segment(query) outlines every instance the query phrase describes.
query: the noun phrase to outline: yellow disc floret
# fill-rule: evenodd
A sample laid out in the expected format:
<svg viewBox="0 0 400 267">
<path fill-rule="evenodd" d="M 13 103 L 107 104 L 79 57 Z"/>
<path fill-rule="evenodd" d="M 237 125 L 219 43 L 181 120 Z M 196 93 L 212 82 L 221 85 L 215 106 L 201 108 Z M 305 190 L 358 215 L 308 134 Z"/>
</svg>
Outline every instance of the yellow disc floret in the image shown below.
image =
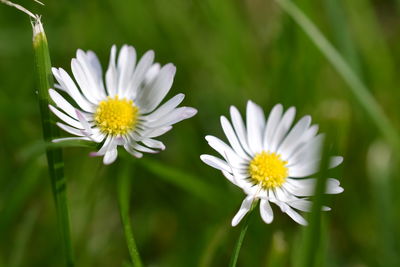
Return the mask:
<svg viewBox="0 0 400 267">
<path fill-rule="evenodd" d="M 95 113 L 94 118 L 96 124 L 99 128 L 101 132 L 115 136 L 119 135 L 123 135 L 132 129 L 133 129 L 137 121 L 138 113 L 138 107 L 134 105 L 133 101 L 125 99 L 126 98 L 119 99 L 118 95 L 113 98 L 109 97 L 108 96 L 107 100 L 101 101 L 98 106 Z"/>
<path fill-rule="evenodd" d="M 286 167 L 287 161 L 283 161 L 278 154 L 264 151 L 260 153 L 257 153 L 254 158 L 250 161 L 249 168 L 249 173 L 251 177 L 252 182 L 256 184 L 260 184 L 264 189 L 269 189 L 281 186 L 285 181 L 288 176 L 288 168 Z"/>
</svg>

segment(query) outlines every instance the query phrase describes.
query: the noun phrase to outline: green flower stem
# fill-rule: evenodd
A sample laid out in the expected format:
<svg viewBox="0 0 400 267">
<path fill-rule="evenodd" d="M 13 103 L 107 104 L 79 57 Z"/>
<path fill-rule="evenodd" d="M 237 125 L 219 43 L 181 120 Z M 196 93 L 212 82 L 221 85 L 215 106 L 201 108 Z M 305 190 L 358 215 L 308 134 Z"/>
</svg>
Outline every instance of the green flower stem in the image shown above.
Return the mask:
<svg viewBox="0 0 400 267">
<path fill-rule="evenodd" d="M 243 224 L 240 232 L 239 237 L 235 245 L 235 246 L 230 262 L 229 267 L 235 267 L 237 263 L 238 258 L 243 242 L 245 235 L 246 235 L 249 224 L 251 218 L 258 201 L 253 201 L 252 205 L 250 210 L 246 216 L 243 220 L 242 224 Z"/>
<path fill-rule="evenodd" d="M 48 106 L 50 101 L 48 91 L 54 84 L 51 72 L 51 64 L 47 40 L 43 27 L 37 15 L 33 22 L 33 45 L 35 60 L 35 66 L 37 77 L 37 81 L 39 104 L 42 122 L 43 134 L 45 142 L 49 142 L 53 139 L 58 136 L 58 130 L 51 120 L 51 115 Z M 58 224 L 64 251 L 66 266 L 70 267 L 74 266 L 72 244 L 70 234 L 69 212 L 67 203 L 66 180 L 64 174 L 64 163 L 61 148 L 47 148 L 46 151 L 48 166 L 51 182 L 52 190 L 56 208 L 58 220 Z"/>
<path fill-rule="evenodd" d="M 342 56 L 335 48 L 324 36 L 306 15 L 290 0 L 275 0 L 288 15 L 298 24 L 320 51 L 324 55 L 349 86 L 356 99 L 364 109 L 373 122 L 383 135 L 392 145 L 398 149 L 400 149 L 400 142 L 399 133 L 385 114 L 382 109 L 367 88 Z"/>
<path fill-rule="evenodd" d="M 143 267 L 140 257 L 136 244 L 134 237 L 132 227 L 129 218 L 129 206 L 131 183 L 131 177 L 127 163 L 125 165 L 118 177 L 117 189 L 118 193 L 118 198 L 121 220 L 124 229 L 124 233 L 127 245 L 132 262 L 134 267 Z"/>
</svg>

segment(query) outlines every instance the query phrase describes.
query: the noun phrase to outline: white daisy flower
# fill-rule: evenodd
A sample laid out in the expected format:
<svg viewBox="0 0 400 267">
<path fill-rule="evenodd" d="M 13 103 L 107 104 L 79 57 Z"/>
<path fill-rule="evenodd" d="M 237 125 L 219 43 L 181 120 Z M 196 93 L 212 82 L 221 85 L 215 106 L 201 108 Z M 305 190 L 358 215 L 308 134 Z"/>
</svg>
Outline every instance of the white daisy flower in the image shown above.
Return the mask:
<svg viewBox="0 0 400 267">
<path fill-rule="evenodd" d="M 131 46 L 124 45 L 121 50 L 116 61 L 117 46 L 112 46 L 109 64 L 105 77 L 105 84 L 103 80 L 102 68 L 95 53 L 91 51 L 86 52 L 78 50 L 76 56 L 71 62 L 72 72 L 76 83 L 63 68 L 53 68 L 52 71 L 58 83 L 54 86 L 71 97 L 75 103 L 71 104 L 56 90 L 50 88 L 49 93 L 56 106 L 49 105 L 52 112 L 63 121 L 56 123 L 60 128 L 78 137 L 61 138 L 53 141 L 57 142 L 67 140 L 88 140 L 103 144 L 99 151 L 90 154 L 94 156 L 104 156 L 103 160 L 104 164 L 111 164 L 117 157 L 117 147 L 122 146 L 131 154 L 136 157 L 142 157 L 142 152 L 155 153 L 166 148 L 163 143 L 154 139 L 170 130 L 173 124 L 193 116 L 197 113 L 196 109 L 189 107 L 176 107 L 184 100 L 184 94 L 178 94 L 162 105 L 158 106 L 171 88 L 176 70 L 175 66 L 171 63 L 161 67 L 159 63 L 153 63 L 154 57 L 154 51 L 147 51 L 136 65 L 136 50 Z"/>
<path fill-rule="evenodd" d="M 263 221 L 269 224 L 273 219 L 273 212 L 269 202 L 275 203 L 283 212 L 288 214 L 293 220 L 302 225 L 307 225 L 306 221 L 295 209 L 302 211 L 310 211 L 312 202 L 306 198 L 312 196 L 316 182 L 316 178 L 305 178 L 316 173 L 320 164 L 323 135 L 317 135 L 318 125 L 311 125 L 311 116 L 304 116 L 291 128 L 295 115 L 295 108 L 291 107 L 285 113 L 281 104 L 275 105 L 266 121 L 262 108 L 249 100 L 247 106 L 246 127 L 239 112 L 233 105 L 230 110 L 232 125 L 225 116 L 221 116 L 222 127 L 230 145 L 213 136 L 206 136 L 209 145 L 221 155 L 223 159 L 210 155 L 201 155 L 202 161 L 214 168 L 221 170 L 225 177 L 231 182 L 242 189 L 247 196 L 244 200 L 239 210 L 232 220 L 232 226 L 236 226 L 250 209 L 253 202 L 260 199 L 260 211 Z M 338 180 L 330 178 L 327 181 L 326 194 L 336 194 L 344 192 Z M 336 167 L 343 161 L 343 157 L 331 157 L 330 168 Z M 327 206 L 323 210 L 330 210 Z"/>
</svg>

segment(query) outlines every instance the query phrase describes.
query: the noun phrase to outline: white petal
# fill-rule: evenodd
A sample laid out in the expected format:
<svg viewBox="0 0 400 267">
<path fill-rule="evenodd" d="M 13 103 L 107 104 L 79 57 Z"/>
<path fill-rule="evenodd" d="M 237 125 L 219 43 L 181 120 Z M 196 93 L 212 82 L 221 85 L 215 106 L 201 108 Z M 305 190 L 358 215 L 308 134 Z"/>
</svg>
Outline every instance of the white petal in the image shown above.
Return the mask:
<svg viewBox="0 0 400 267">
<path fill-rule="evenodd" d="M 165 145 L 160 141 L 152 139 L 148 138 L 150 139 L 143 139 L 141 142 L 145 145 L 151 148 L 153 148 L 163 150 L 165 149 Z"/>
<path fill-rule="evenodd" d="M 102 79 L 102 68 L 99 60 L 97 56 L 94 52 L 89 50 L 86 54 L 88 63 L 92 66 L 93 74 L 96 78 L 98 80 Z"/>
<path fill-rule="evenodd" d="M 250 209 L 254 198 L 251 196 L 247 196 L 243 201 L 239 210 L 232 220 L 231 225 L 234 227 L 239 224 L 239 223 L 247 213 Z"/>
<path fill-rule="evenodd" d="M 272 190 L 275 192 L 275 196 L 278 201 L 283 202 L 287 202 L 293 200 L 295 198 L 292 194 L 288 194 L 283 188 L 277 187 Z"/>
<path fill-rule="evenodd" d="M 241 188 L 245 191 L 246 194 L 255 196 L 256 198 L 256 192 L 253 190 L 247 190 L 252 187 L 254 188 L 254 186 L 252 183 L 248 182 L 247 183 L 248 176 L 247 176 L 240 174 L 233 174 L 229 172 L 225 171 L 222 171 L 223 175 L 231 182 L 235 185 Z"/>
<path fill-rule="evenodd" d="M 315 186 L 316 184 L 316 179 L 314 178 L 302 179 L 295 179 L 287 178 L 286 183 L 283 185 L 285 189 L 293 195 L 302 197 L 303 196 L 310 196 L 314 195 Z M 326 189 L 325 193 L 328 194 L 337 194 L 343 192 L 343 188 L 338 184 L 340 184 L 338 180 L 332 178 L 328 178 L 326 182 Z"/>
<path fill-rule="evenodd" d="M 293 209 L 289 207 L 286 211 L 286 212 L 293 220 L 299 224 L 304 226 L 308 225 L 307 221 L 305 220 L 303 216 L 302 216 Z"/>
<path fill-rule="evenodd" d="M 136 62 L 136 53 L 135 49 L 131 46 L 124 45 L 120 51 L 118 58 L 117 67 L 119 76 L 118 83 L 118 87 L 117 94 L 121 96 L 122 97 L 126 97 L 128 96 L 129 84 L 132 78 Z"/>
<path fill-rule="evenodd" d="M 86 137 L 67 137 L 65 138 L 61 138 L 53 139 L 52 142 L 55 143 L 61 143 L 65 141 L 80 140 L 91 141 L 90 138 Z"/>
<path fill-rule="evenodd" d="M 264 130 L 265 122 L 264 112 L 263 112 L 262 108 L 251 101 L 248 101 L 247 106 L 246 116 L 247 126 L 247 139 L 249 147 L 253 154 L 261 152 L 263 149 L 262 142 L 263 142 L 262 138 L 262 134 Z"/>
<path fill-rule="evenodd" d="M 163 127 L 147 129 L 146 131 L 142 131 L 141 134 L 144 138 L 154 138 L 162 135 L 172 129 L 172 126 L 165 126 Z"/>
<path fill-rule="evenodd" d="M 200 156 L 200 158 L 201 160 L 208 165 L 219 170 L 224 171 L 231 173 L 232 173 L 232 170 L 230 166 L 224 161 L 223 160 L 211 155 L 204 154 Z"/>
<path fill-rule="evenodd" d="M 84 128 L 84 129 L 87 134 L 87 135 L 91 135 L 92 133 L 91 125 L 90 124 L 82 113 L 77 109 L 75 111 L 77 116 L 79 120 L 79 121 Z"/>
<path fill-rule="evenodd" d="M 277 153 L 281 155 L 283 160 L 286 160 L 292 153 L 294 149 L 298 144 L 298 143 L 302 141 L 302 137 L 306 132 L 311 122 L 311 118 L 310 116 L 306 116 L 301 119 L 296 124 L 285 138 L 282 143 L 279 147 Z"/>
<path fill-rule="evenodd" d="M 264 199 L 261 199 L 260 204 L 260 213 L 262 218 L 265 223 L 270 224 L 273 220 L 273 211 L 270 205 L 268 200 Z"/>
<path fill-rule="evenodd" d="M 306 177 L 310 175 L 314 174 L 319 171 L 320 163 L 320 159 L 316 160 L 297 164 L 289 167 L 289 176 L 292 177 L 297 178 Z M 337 166 L 342 163 L 343 159 L 343 157 L 337 156 L 335 157 L 331 157 L 330 160 L 329 168 L 333 168 Z"/>
<path fill-rule="evenodd" d="M 234 152 L 230 146 L 229 146 L 221 140 L 213 136 L 206 136 L 205 138 L 210 146 L 215 150 L 223 157 L 227 160 L 233 165 L 238 168 L 240 167 L 244 167 L 245 164 L 246 166 L 246 160 L 243 159 Z"/>
<path fill-rule="evenodd" d="M 298 213 L 294 210 L 288 205 L 285 203 L 279 202 L 275 204 L 277 204 L 279 205 L 282 211 L 283 212 L 287 214 L 296 222 L 302 225 L 307 225 L 307 221 Z"/>
<path fill-rule="evenodd" d="M 277 149 L 290 128 L 294 119 L 296 111 L 294 107 L 291 107 L 286 111 L 281 120 L 277 126 L 271 142 L 271 147 L 270 145 L 269 150 L 272 152 L 276 152 Z"/>
<path fill-rule="evenodd" d="M 136 143 L 132 144 L 129 145 L 134 149 L 134 150 L 142 152 L 151 153 L 156 153 L 160 152 L 158 150 L 154 150 L 149 148 Z"/>
<path fill-rule="evenodd" d="M 140 117 L 144 120 L 151 121 L 155 121 L 161 118 L 167 114 L 173 111 L 183 100 L 185 95 L 183 94 L 178 94 L 166 102 L 164 104 L 148 115 Z"/>
<path fill-rule="evenodd" d="M 101 74 L 101 67 L 96 55 L 92 52 L 87 54 L 78 48 L 77 57 L 71 61 L 71 65 L 74 76 L 80 86 L 81 89 L 84 94 L 91 102 L 95 104 L 102 99 L 105 98 L 105 91 L 103 82 L 103 78 Z"/>
<path fill-rule="evenodd" d="M 137 158 L 142 158 L 143 156 L 143 154 L 126 145 L 124 145 L 125 150 L 133 156 Z"/>
<path fill-rule="evenodd" d="M 319 126 L 315 124 L 316 125 L 313 125 L 309 128 L 308 129 L 304 135 L 302 137 L 302 142 L 305 143 L 307 142 L 316 136 L 317 132 L 318 132 Z"/>
<path fill-rule="evenodd" d="M 94 83 L 89 81 L 84 72 L 83 68 L 80 63 L 77 59 L 73 58 L 71 61 L 71 69 L 75 79 L 81 91 L 85 97 L 88 101 L 95 105 L 98 103 L 98 95 L 95 93 L 98 91 L 97 84 L 94 88 Z"/>
<path fill-rule="evenodd" d="M 224 132 L 231 146 L 237 154 L 241 157 L 245 159 L 250 159 L 250 158 L 243 149 L 231 125 L 225 116 L 221 116 L 221 124 Z"/>
<path fill-rule="evenodd" d="M 110 150 L 115 146 L 114 141 L 114 137 L 109 135 L 110 136 L 107 136 L 105 141 L 100 150 L 96 152 L 92 152 L 91 155 L 92 156 L 101 156 L 105 155 L 106 152 Z"/>
<path fill-rule="evenodd" d="M 77 136 L 82 136 L 80 137 L 87 136 L 81 132 L 83 131 L 78 129 L 77 129 L 73 127 L 71 127 L 62 123 L 59 123 L 59 122 L 55 124 L 63 130 L 69 133 Z"/>
<path fill-rule="evenodd" d="M 149 69 L 152 65 L 154 58 L 154 52 L 151 50 L 145 53 L 139 61 L 137 65 L 133 75 L 127 89 L 128 93 L 127 97 L 132 99 L 136 99 L 136 96 L 142 92 L 139 92 L 140 86 L 144 80 L 145 76 Z"/>
<path fill-rule="evenodd" d="M 111 49 L 109 64 L 106 74 L 106 83 L 107 91 L 109 96 L 113 97 L 117 94 L 118 82 L 118 74 L 115 61 L 116 57 L 116 47 L 114 44 Z"/>
<path fill-rule="evenodd" d="M 301 199 L 297 199 L 292 201 L 287 202 L 287 204 L 293 208 L 294 208 L 301 211 L 310 212 L 312 207 L 312 202 L 307 200 Z"/>
<path fill-rule="evenodd" d="M 75 120 L 64 113 L 58 110 L 58 109 L 51 105 L 49 105 L 50 110 L 60 119 L 62 120 L 71 126 L 80 129 L 84 129 L 83 125 L 79 122 L 80 121 Z"/>
<path fill-rule="evenodd" d="M 288 205 L 293 208 L 302 211 L 307 212 L 311 212 L 313 203 L 310 201 L 305 199 L 297 198 L 297 199 L 290 201 L 287 202 Z M 332 209 L 326 206 L 322 206 L 321 209 L 323 211 L 328 211 Z"/>
<path fill-rule="evenodd" d="M 222 171 L 223 175 L 232 183 L 236 185 L 236 180 L 232 174 L 226 171 Z"/>
<path fill-rule="evenodd" d="M 106 138 L 106 134 L 105 134 L 102 132 L 97 128 L 92 128 L 91 134 L 87 136 L 91 139 L 91 140 L 95 142 L 100 143 Z"/>
<path fill-rule="evenodd" d="M 58 107 L 71 117 L 77 120 L 79 120 L 78 119 L 75 112 L 75 108 L 67 101 L 56 91 L 52 89 L 49 89 L 49 94 L 51 98 L 57 106 Z"/>
<path fill-rule="evenodd" d="M 343 161 L 343 157 L 339 156 L 333 156 L 335 157 L 331 157 L 330 160 L 329 168 L 334 168 L 341 164 Z"/>
<path fill-rule="evenodd" d="M 158 127 L 164 127 L 169 126 L 176 123 L 194 116 L 197 112 L 197 110 L 193 108 L 189 107 L 179 107 L 164 116 L 157 121 L 152 122 L 148 122 L 147 121 L 146 126 L 155 128 Z"/>
<path fill-rule="evenodd" d="M 263 146 L 265 151 L 271 150 L 272 139 L 276 130 L 276 128 L 278 125 L 281 119 L 283 111 L 283 106 L 280 104 L 276 104 L 272 109 L 268 118 L 265 129 L 263 140 Z"/>
<path fill-rule="evenodd" d="M 288 162 L 287 166 L 292 166 L 300 164 L 303 164 L 309 161 L 315 161 L 321 158 L 321 149 L 324 139 L 324 134 L 319 134 L 311 139 L 300 148 L 295 151 L 288 159 Z"/>
<path fill-rule="evenodd" d="M 176 71 L 176 67 L 172 64 L 168 64 L 162 67 L 157 76 L 152 82 L 144 87 L 138 95 L 137 104 L 140 108 L 143 113 L 147 113 L 153 111 L 160 103 L 169 91 L 172 85 L 173 81 Z"/>
<path fill-rule="evenodd" d="M 318 131 L 318 125 L 312 125 L 311 127 L 307 129 L 295 146 L 293 147 L 289 153 L 285 153 L 285 157 L 282 157 L 283 160 L 287 160 L 292 159 L 297 154 L 298 156 L 299 151 L 303 150 L 302 154 L 303 152 L 308 150 L 304 150 L 304 149 L 308 144 L 310 142 L 315 138 Z M 320 149 L 321 144 L 317 144 L 317 147 L 314 148 L 315 152 L 319 152 L 319 147 Z"/>
<path fill-rule="evenodd" d="M 117 149 L 115 146 L 113 149 L 107 151 L 104 156 L 103 161 L 104 164 L 107 165 L 111 164 L 112 163 L 116 160 L 118 154 Z"/>
<path fill-rule="evenodd" d="M 326 188 L 326 194 L 338 194 L 343 192 L 344 190 L 341 186 L 340 188 L 340 183 L 337 179 L 331 178 L 330 177 L 327 181 Z"/>
<path fill-rule="evenodd" d="M 160 64 L 158 63 L 156 63 L 152 65 L 147 72 L 144 79 L 144 83 L 145 85 L 150 83 L 154 81 L 154 79 L 158 74 L 161 68 Z"/>
<path fill-rule="evenodd" d="M 247 154 L 251 155 L 252 153 L 248 145 L 247 140 L 247 134 L 242 117 L 236 107 L 232 106 L 231 105 L 230 110 L 231 118 L 233 127 L 242 147 L 245 151 Z"/>
<path fill-rule="evenodd" d="M 320 163 L 319 159 L 318 161 L 311 161 L 304 164 L 300 164 L 293 166 L 292 165 L 289 169 L 289 177 L 299 178 L 306 177 L 310 175 L 314 174 L 319 171 L 318 170 Z"/>
<path fill-rule="evenodd" d="M 64 89 L 73 99 L 83 110 L 87 112 L 94 113 L 95 109 L 95 105 L 94 105 L 84 98 L 81 93 L 78 89 L 73 81 L 66 71 L 61 68 L 58 69 L 52 68 L 53 73 L 59 83 Z"/>
</svg>

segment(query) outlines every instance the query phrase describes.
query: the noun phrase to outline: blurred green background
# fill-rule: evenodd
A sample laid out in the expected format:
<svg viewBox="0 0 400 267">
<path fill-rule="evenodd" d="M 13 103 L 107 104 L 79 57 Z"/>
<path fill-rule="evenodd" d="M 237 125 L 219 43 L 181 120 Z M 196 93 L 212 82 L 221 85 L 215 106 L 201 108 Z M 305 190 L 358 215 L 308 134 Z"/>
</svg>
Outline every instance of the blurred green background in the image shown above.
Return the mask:
<svg viewBox="0 0 400 267">
<path fill-rule="evenodd" d="M 116 189 L 116 175 L 123 164 L 129 164 L 132 181 L 131 217 L 139 249 L 146 266 L 227 266 L 240 227 L 232 229 L 230 221 L 240 205 L 244 194 L 224 178 L 220 172 L 205 165 L 199 159 L 200 154 L 213 152 L 204 139 L 208 133 L 225 139 L 219 123 L 219 115 L 228 115 L 229 105 L 236 105 L 244 115 L 246 101 L 250 99 L 263 106 L 267 113 L 275 103 L 283 103 L 286 108 L 295 104 L 299 117 L 308 114 L 325 130 L 329 129 L 333 151 L 345 158 L 345 162 L 331 173 L 342 182 L 345 192 L 327 199 L 333 211 L 324 213 L 322 243 L 316 254 L 321 266 L 399 266 L 400 191 L 397 152 L 394 148 L 390 162 L 385 157 L 385 149 L 392 150 L 389 146 L 370 146 L 382 137 L 350 92 L 347 85 L 298 26 L 272 0 L 85 0 L 45 1 L 45 8 L 27 0 L 17 2 L 40 14 L 47 34 L 53 65 L 70 71 L 70 61 L 78 48 L 95 51 L 106 68 L 111 45 L 131 44 L 141 56 L 148 48 L 155 51 L 157 61 L 163 64 L 173 62 L 177 67 L 177 74 L 169 98 L 180 92 L 186 93 L 185 105 L 196 107 L 200 111 L 194 118 L 177 124 L 173 130 L 160 138 L 168 148 L 160 154 L 146 155 L 142 160 L 121 158 L 112 166 L 102 166 L 101 159 L 88 157 L 89 148 L 64 148 L 73 241 L 77 266 L 128 266 L 129 258 L 119 217 Z M 39 111 L 35 92 L 31 30 L 27 16 L 5 5 L 0 5 L 0 266 L 63 266 L 60 243 L 57 234 L 56 217 L 44 155 L 38 144 L 42 137 Z M 373 94 L 398 130 L 399 124 L 400 0 L 301 0 L 299 6 L 342 54 Z M 258 214 L 253 218 L 239 258 L 238 266 L 295 266 L 301 246 L 300 237 L 303 229 L 274 206 L 275 218 L 271 225 L 264 224 Z"/>
</svg>

